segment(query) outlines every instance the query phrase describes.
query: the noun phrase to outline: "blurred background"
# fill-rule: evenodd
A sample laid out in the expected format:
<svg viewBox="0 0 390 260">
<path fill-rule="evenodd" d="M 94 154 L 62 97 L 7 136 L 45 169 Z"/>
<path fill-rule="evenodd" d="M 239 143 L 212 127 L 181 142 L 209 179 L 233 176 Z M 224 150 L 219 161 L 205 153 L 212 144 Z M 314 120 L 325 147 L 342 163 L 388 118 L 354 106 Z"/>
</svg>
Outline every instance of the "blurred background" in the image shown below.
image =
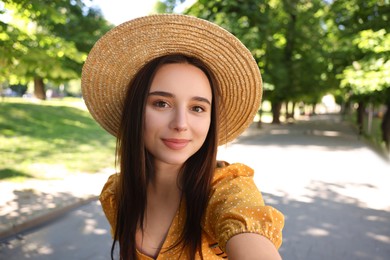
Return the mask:
<svg viewBox="0 0 390 260">
<path fill-rule="evenodd" d="M 388 30 L 390 8 L 388 0 L 346 0 L 342 1 L 320 0 L 299 0 L 193 1 L 110 1 L 68 0 L 46 1 L 9 0 L 0 2 L 0 84 L 1 106 L 0 137 L 2 153 L 9 154 L 0 158 L 0 178 L 29 175 L 34 176 L 41 175 L 49 165 L 63 171 L 83 171 L 93 172 L 112 165 L 113 140 L 94 126 L 84 109 L 80 89 L 80 76 L 83 63 L 96 40 L 115 25 L 138 16 L 152 13 L 171 12 L 185 13 L 213 21 L 233 33 L 249 48 L 259 65 L 264 80 L 264 100 L 255 121 L 276 124 L 293 121 L 297 115 L 308 115 L 326 113 L 340 113 L 357 127 L 361 135 L 368 139 L 377 149 L 388 153 L 390 138 L 390 113 L 388 108 L 390 103 L 390 38 Z M 105 158 L 92 163 L 87 157 L 89 151 L 95 151 L 94 156 Z M 68 160 L 79 160 L 75 165 L 62 165 Z M 96 135 L 100 138 L 88 138 Z"/>
<path fill-rule="evenodd" d="M 33 214 L 29 211 L 21 212 L 24 207 L 30 207 L 38 198 L 45 209 L 53 196 L 62 203 L 85 194 L 96 198 L 107 175 L 115 171 L 115 139 L 99 127 L 91 117 L 86 109 L 81 95 L 80 82 L 81 69 L 90 49 L 101 36 L 116 25 L 139 16 L 156 13 L 180 13 L 192 15 L 217 23 L 238 37 L 248 48 L 257 62 L 262 74 L 264 86 L 263 100 L 250 131 L 262 131 L 269 134 L 276 129 L 281 133 L 291 133 L 286 126 L 313 119 L 328 120 L 328 126 L 340 123 L 347 124 L 357 136 L 356 140 L 362 141 L 380 157 L 388 161 L 390 152 L 390 0 L 165 0 L 121 1 L 87 0 L 1 0 L 0 5 L 0 204 L 0 216 L 4 219 L 0 226 L 5 230 Z M 99 176 L 92 191 L 88 191 L 88 176 Z M 390 234 L 385 234 L 383 243 L 390 248 Z M 53 189 L 36 191 L 35 183 Z M 389 203 L 380 209 L 387 212 L 383 218 L 388 221 Z M 334 132 L 328 130 L 320 132 L 331 137 Z M 325 115 L 337 115 L 337 121 Z M 86 181 L 75 186 L 76 179 Z M 57 209 L 59 204 L 54 203 L 50 208 Z M 14 233 L 6 231 L 3 238 Z M 306 259 L 327 259 L 319 258 L 302 257 Z M 375 172 L 376 164 L 370 168 Z M 318 130 L 305 130 L 312 133 Z M 366 259 L 385 259 L 379 257 Z M 65 186 L 67 190 L 58 190 Z"/>
</svg>

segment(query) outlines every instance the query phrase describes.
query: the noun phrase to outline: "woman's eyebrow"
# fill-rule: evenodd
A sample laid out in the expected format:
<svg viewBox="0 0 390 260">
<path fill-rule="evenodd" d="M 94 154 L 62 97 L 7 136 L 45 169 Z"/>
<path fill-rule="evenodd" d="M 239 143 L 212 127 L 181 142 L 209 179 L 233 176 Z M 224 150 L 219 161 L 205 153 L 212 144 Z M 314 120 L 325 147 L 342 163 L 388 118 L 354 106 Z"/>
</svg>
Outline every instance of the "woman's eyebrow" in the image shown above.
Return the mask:
<svg viewBox="0 0 390 260">
<path fill-rule="evenodd" d="M 203 102 L 209 104 L 207 105 L 211 105 L 211 102 L 206 98 L 198 96 L 196 96 L 192 98 L 193 100 Z"/>
<path fill-rule="evenodd" d="M 173 98 L 174 96 L 173 94 L 168 92 L 162 91 L 153 91 L 155 92 L 151 92 L 147 95 L 150 96 L 160 96 L 169 97 Z"/>
<path fill-rule="evenodd" d="M 161 96 L 166 97 L 173 98 L 176 96 L 173 94 L 168 92 L 162 91 L 153 91 L 148 94 L 148 96 Z M 196 97 L 190 98 L 193 100 L 203 102 L 209 104 L 207 105 L 211 105 L 211 102 L 206 98 L 198 96 L 194 96 Z"/>
</svg>

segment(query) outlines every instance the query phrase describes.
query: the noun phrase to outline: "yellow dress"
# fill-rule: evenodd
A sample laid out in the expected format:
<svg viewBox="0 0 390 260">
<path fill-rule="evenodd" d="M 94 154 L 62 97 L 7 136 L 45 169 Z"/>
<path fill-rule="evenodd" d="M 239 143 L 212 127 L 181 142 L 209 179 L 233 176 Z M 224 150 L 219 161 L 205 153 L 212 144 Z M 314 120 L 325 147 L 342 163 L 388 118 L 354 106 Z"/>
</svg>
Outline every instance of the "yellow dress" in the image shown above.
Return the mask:
<svg viewBox="0 0 390 260">
<path fill-rule="evenodd" d="M 226 243 L 233 236 L 242 233 L 255 233 L 260 234 L 266 237 L 278 248 L 282 245 L 282 231 L 284 224 L 284 217 L 282 213 L 270 206 L 265 205 L 261 194 L 254 182 L 253 177 L 254 171 L 249 167 L 243 164 L 236 163 L 222 167 L 216 169 L 212 184 L 212 190 L 209 203 L 202 226 L 202 253 L 204 259 L 217 259 L 226 258 L 226 254 L 224 254 Z M 176 240 L 180 233 L 185 221 L 185 204 L 181 203 L 180 208 L 174 218 L 160 252 L 156 259 L 184 259 L 178 247 L 168 251 L 163 249 L 169 248 Z M 102 191 L 100 198 L 103 210 L 111 226 L 111 231 L 115 229 L 116 221 L 115 215 L 116 209 L 116 205 L 114 197 L 115 187 L 117 180 L 117 174 L 113 174 L 109 178 Z M 143 260 L 149 260 L 153 259 L 137 251 L 137 258 Z M 195 259 L 201 259 L 198 254 Z"/>
</svg>

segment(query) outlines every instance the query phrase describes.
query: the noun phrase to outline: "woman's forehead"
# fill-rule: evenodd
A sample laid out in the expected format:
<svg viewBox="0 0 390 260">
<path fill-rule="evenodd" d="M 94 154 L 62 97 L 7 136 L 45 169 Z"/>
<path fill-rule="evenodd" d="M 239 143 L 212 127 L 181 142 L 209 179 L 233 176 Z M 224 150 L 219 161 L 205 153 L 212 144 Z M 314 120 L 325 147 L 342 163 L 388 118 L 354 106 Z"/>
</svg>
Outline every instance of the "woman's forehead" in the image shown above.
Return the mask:
<svg viewBox="0 0 390 260">
<path fill-rule="evenodd" d="M 159 68 L 155 75 L 149 93 L 159 91 L 170 93 L 174 96 L 179 95 L 199 95 L 211 98 L 212 94 L 210 83 L 207 76 L 202 70 L 195 66 L 187 63 L 176 63 L 172 64 L 166 64 Z"/>
</svg>

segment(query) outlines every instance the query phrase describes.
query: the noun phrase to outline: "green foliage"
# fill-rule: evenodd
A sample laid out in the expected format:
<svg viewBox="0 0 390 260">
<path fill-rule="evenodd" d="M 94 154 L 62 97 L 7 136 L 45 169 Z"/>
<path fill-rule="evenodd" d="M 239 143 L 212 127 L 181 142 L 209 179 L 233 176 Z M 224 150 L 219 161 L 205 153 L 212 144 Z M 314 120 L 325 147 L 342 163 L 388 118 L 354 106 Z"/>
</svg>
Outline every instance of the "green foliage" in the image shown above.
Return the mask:
<svg viewBox="0 0 390 260">
<path fill-rule="evenodd" d="M 159 0 L 155 5 L 155 9 L 157 12 L 158 13 L 173 13 L 175 12 L 175 8 L 180 4 L 181 4 L 186 1 L 184 0 Z"/>
<path fill-rule="evenodd" d="M 370 29 L 361 31 L 354 37 L 352 42 L 361 53 L 363 54 L 361 59 L 353 61 L 351 65 L 347 66 L 339 76 L 341 80 L 341 87 L 350 87 L 355 95 L 361 95 L 383 90 L 390 87 L 390 34 L 386 33 L 385 28 L 378 31 L 374 31 Z"/>
<path fill-rule="evenodd" d="M 0 37 L 2 41 L 0 47 L 0 82 L 8 81 L 12 84 L 29 82 L 34 78 L 41 78 L 59 83 L 80 77 L 82 65 L 89 51 L 98 38 L 111 28 L 102 16 L 99 10 L 87 8 L 82 0 L 65 0 L 47 1 L 35 0 L 31 1 L 23 0 L 5 0 L 1 11 L 7 18 L 0 22 Z"/>
<path fill-rule="evenodd" d="M 382 0 L 350 0 L 348 1 L 335 1 L 331 7 L 332 20 L 336 29 L 334 32 L 336 36 L 342 43 L 342 47 L 338 52 L 338 62 L 335 67 L 335 72 L 342 88 L 344 88 L 349 95 L 353 95 L 357 100 L 367 99 L 370 95 L 375 99 L 379 92 L 385 93 L 390 86 L 390 35 L 388 32 L 388 25 L 390 17 L 390 6 L 388 1 Z"/>
<path fill-rule="evenodd" d="M 257 61 L 262 72 L 265 83 L 274 87 L 272 91 L 267 92 L 267 98 L 277 102 L 305 100 L 318 100 L 331 88 L 336 86 L 329 84 L 333 81 L 333 77 L 329 70 L 329 59 L 327 49 L 331 44 L 326 37 L 325 16 L 327 8 L 323 1 L 306 1 L 300 0 L 288 1 L 274 0 L 270 1 L 260 0 L 236 1 L 213 1 L 199 0 L 189 9 L 187 13 L 215 22 L 228 30 L 238 37 L 250 50 Z"/>
<path fill-rule="evenodd" d="M 101 129 L 85 109 L 81 100 L 77 99 L 53 101 L 47 101 L 38 104 L 18 99 L 5 99 L 0 104 L 0 141 L 1 145 L 0 150 L 0 179 L 12 177 L 52 178 L 61 174 L 71 174 L 81 172 L 95 173 L 105 168 L 114 168 L 115 138 Z"/>
<path fill-rule="evenodd" d="M 346 102 L 347 98 L 353 97 L 357 100 L 365 99 L 370 101 L 383 102 L 387 99 L 386 89 L 390 88 L 390 58 L 388 25 L 390 18 L 390 6 L 388 0 L 360 0 L 330 1 L 314 0 L 310 1 L 300 0 L 273 0 L 269 1 L 261 0 L 235 1 L 231 0 L 198 0 L 186 13 L 215 22 L 228 30 L 241 39 L 250 50 L 257 61 L 262 72 L 265 88 L 265 98 L 277 103 L 290 101 L 312 103 L 318 102 L 325 93 L 334 93 L 340 103 Z"/>
</svg>

